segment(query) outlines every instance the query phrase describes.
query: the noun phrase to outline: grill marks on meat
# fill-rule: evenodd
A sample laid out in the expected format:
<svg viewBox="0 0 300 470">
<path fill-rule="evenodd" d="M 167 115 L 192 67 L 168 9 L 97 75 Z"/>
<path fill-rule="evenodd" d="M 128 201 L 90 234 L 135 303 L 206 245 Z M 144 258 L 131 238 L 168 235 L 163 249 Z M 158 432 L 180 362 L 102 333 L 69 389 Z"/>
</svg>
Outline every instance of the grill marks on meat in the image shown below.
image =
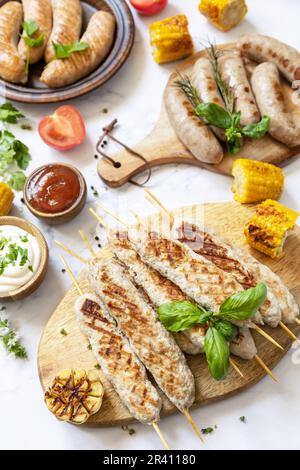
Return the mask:
<svg viewBox="0 0 300 470">
<path fill-rule="evenodd" d="M 112 384 L 119 395 L 121 400 L 135 418 L 144 423 L 151 423 L 159 420 L 161 405 L 161 400 L 156 390 L 147 377 L 145 369 L 141 362 L 131 348 L 127 340 L 122 334 L 111 317 L 109 317 L 100 304 L 100 299 L 92 294 L 85 294 L 77 300 L 75 307 L 75 314 L 82 331 L 88 338 L 92 347 L 93 352 L 102 370 L 106 377 Z"/>
<path fill-rule="evenodd" d="M 209 260 L 221 269 L 229 273 L 246 289 L 254 287 L 260 282 L 265 282 L 257 275 L 257 271 L 252 268 L 249 264 L 242 261 L 237 251 L 233 248 L 216 237 L 201 229 L 194 224 L 184 222 L 177 228 L 178 238 L 181 242 L 187 244 L 193 251 Z M 281 319 L 281 309 L 273 291 L 269 288 L 266 300 L 260 309 L 264 322 L 272 327 L 276 327 Z"/>
<path fill-rule="evenodd" d="M 159 386 L 172 402 L 181 410 L 190 407 L 194 400 L 194 378 L 186 363 L 185 358 L 176 344 L 173 338 L 165 329 L 157 317 L 156 313 L 139 292 L 126 275 L 124 270 L 119 263 L 113 260 L 96 260 L 90 261 L 89 268 L 90 283 L 100 296 L 110 314 L 117 322 L 123 334 L 128 338 L 130 345 L 153 376 Z"/>
</svg>

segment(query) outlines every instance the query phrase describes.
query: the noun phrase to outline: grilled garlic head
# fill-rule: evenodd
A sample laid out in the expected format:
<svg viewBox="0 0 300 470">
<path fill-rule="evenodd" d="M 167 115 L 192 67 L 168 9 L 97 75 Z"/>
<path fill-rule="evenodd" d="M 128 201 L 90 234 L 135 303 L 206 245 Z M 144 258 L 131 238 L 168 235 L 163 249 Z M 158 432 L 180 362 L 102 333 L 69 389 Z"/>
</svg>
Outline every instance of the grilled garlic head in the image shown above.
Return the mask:
<svg viewBox="0 0 300 470">
<path fill-rule="evenodd" d="M 101 406 L 104 392 L 104 390 L 96 371 L 91 371 L 67 369 L 60 372 L 55 378 L 51 387 L 45 392 L 45 402 L 49 410 L 60 420 L 67 421 L 76 424 L 82 424 L 86 422 L 90 416 L 98 412 Z"/>
</svg>

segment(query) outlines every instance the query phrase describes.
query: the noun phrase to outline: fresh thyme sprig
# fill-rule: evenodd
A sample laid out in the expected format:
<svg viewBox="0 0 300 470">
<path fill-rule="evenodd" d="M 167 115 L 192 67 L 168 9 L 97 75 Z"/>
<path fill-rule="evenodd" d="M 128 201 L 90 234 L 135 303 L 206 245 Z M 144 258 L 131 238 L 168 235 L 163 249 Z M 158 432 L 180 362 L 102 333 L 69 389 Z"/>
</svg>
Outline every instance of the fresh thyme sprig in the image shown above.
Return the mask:
<svg viewBox="0 0 300 470">
<path fill-rule="evenodd" d="M 26 349 L 22 346 L 18 338 L 16 331 L 12 329 L 7 318 L 2 317 L 0 320 L 0 340 L 4 348 L 11 354 L 16 358 L 21 358 L 26 359 L 28 356 Z"/>
</svg>

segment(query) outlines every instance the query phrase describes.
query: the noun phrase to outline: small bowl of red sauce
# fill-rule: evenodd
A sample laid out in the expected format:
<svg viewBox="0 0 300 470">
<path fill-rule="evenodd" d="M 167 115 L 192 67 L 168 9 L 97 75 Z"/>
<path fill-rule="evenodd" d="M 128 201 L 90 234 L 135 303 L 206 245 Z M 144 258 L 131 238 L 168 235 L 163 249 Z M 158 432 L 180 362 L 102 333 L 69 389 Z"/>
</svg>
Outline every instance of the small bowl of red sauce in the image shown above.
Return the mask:
<svg viewBox="0 0 300 470">
<path fill-rule="evenodd" d="M 68 164 L 58 164 L 54 163 L 45 165 L 37 169 L 27 178 L 24 190 L 24 197 L 25 203 L 29 210 L 36 216 L 52 224 L 57 224 L 65 222 L 75 217 L 83 208 L 85 204 L 87 195 L 87 189 L 85 180 L 82 174 L 74 167 Z"/>
</svg>

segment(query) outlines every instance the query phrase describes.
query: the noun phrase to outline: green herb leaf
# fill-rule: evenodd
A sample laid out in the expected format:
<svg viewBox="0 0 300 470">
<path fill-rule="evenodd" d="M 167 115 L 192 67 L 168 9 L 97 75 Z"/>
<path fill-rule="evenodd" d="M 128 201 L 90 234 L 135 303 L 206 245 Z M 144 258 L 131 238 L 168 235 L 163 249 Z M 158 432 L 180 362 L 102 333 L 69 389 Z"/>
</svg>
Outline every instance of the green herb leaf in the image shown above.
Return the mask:
<svg viewBox="0 0 300 470">
<path fill-rule="evenodd" d="M 242 132 L 244 136 L 256 139 L 262 138 L 268 131 L 270 127 L 271 119 L 267 116 L 263 116 L 260 122 L 256 123 L 250 124 L 242 128 Z"/>
<path fill-rule="evenodd" d="M 229 152 L 231 155 L 235 155 L 241 148 L 243 144 L 243 139 L 242 132 L 240 127 L 240 123 L 241 113 L 239 112 L 233 114 L 231 124 L 229 128 L 225 132 L 227 140 L 227 145 Z"/>
<path fill-rule="evenodd" d="M 24 187 L 26 179 L 26 178 L 25 174 L 21 171 L 12 171 L 14 172 L 7 173 L 4 178 L 5 182 L 13 189 L 16 191 L 22 191 Z"/>
<path fill-rule="evenodd" d="M 36 38 L 26 36 L 22 36 L 23 39 L 26 44 L 29 48 L 37 48 L 43 46 L 45 38 L 44 34 L 42 34 Z"/>
<path fill-rule="evenodd" d="M 7 319 L 0 318 L 0 340 L 5 349 L 16 358 L 27 358 L 28 356 L 25 348 L 21 344 L 18 339 L 16 331 L 11 328 Z"/>
<path fill-rule="evenodd" d="M 237 327 L 228 321 L 224 320 L 219 320 L 215 322 L 214 321 L 214 326 L 224 337 L 227 341 L 231 342 L 236 336 L 238 331 Z"/>
<path fill-rule="evenodd" d="M 267 289 L 264 283 L 260 283 L 255 288 L 251 288 L 237 293 L 228 298 L 220 307 L 219 312 L 213 315 L 216 316 L 221 317 L 227 320 L 245 320 L 250 318 L 254 316 L 257 311 L 265 301 L 267 294 Z"/>
<path fill-rule="evenodd" d="M 241 422 L 246 423 L 246 417 L 245 416 L 241 416 L 239 419 Z"/>
<path fill-rule="evenodd" d="M 203 118 L 210 124 L 216 127 L 224 129 L 228 129 L 231 125 L 232 119 L 229 113 L 224 109 L 220 106 L 212 102 L 207 103 L 202 103 L 197 106 L 195 111 L 197 115 Z"/>
<path fill-rule="evenodd" d="M 24 21 L 22 24 L 23 29 L 27 35 L 28 37 L 32 37 L 39 29 L 39 27 L 38 23 L 34 20 L 27 20 L 29 21 Z"/>
<path fill-rule="evenodd" d="M 54 50 L 55 58 L 56 59 L 65 59 L 70 57 L 73 53 L 77 52 L 81 52 L 89 48 L 90 47 L 88 43 L 79 41 L 75 41 L 74 43 L 70 44 L 57 44 L 54 42 L 52 42 Z"/>
<path fill-rule="evenodd" d="M 205 337 L 204 348 L 210 372 L 213 378 L 220 380 L 226 377 L 228 372 L 229 366 L 229 354 L 230 356 L 229 344 L 224 337 L 216 328 L 212 326 L 208 329 Z"/>
<path fill-rule="evenodd" d="M 5 103 L 0 106 L 0 121 L 14 124 L 17 123 L 18 119 L 24 117 L 24 115 L 19 111 L 10 103 Z"/>
<path fill-rule="evenodd" d="M 202 434 L 205 435 L 210 434 L 215 430 L 211 427 L 209 427 L 201 429 Z"/>
<path fill-rule="evenodd" d="M 211 316 L 212 316 L 212 312 L 207 312 L 206 310 L 199 307 L 186 300 L 181 301 L 176 301 L 168 303 L 162 304 L 158 309 L 158 314 L 161 321 L 167 330 L 174 332 L 184 331 L 188 329 L 196 324 L 201 324 L 206 323 Z"/>
<path fill-rule="evenodd" d="M 13 148 L 15 152 L 15 154 L 14 158 L 16 162 L 20 169 L 25 170 L 28 168 L 29 163 L 31 160 L 31 156 L 29 152 L 29 148 L 19 140 L 14 140 L 13 144 Z"/>
</svg>

